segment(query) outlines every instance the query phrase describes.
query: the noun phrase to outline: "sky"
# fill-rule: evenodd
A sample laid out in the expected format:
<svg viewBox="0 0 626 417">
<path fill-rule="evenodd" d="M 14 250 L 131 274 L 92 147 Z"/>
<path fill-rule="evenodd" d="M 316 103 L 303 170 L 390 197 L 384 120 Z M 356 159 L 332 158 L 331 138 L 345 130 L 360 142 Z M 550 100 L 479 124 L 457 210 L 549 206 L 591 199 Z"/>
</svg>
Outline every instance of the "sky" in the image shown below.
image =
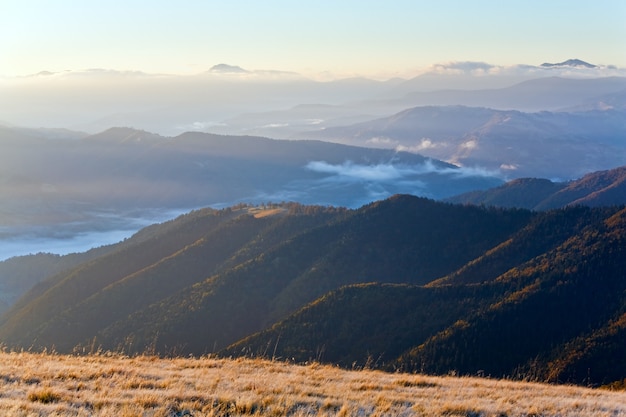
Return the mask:
<svg viewBox="0 0 626 417">
<path fill-rule="evenodd" d="M 413 0 L 300 0 L 229 1 L 195 0 L 0 0 L 0 76 L 9 77 L 29 75 L 45 71 L 55 72 L 96 68 L 171 74 L 193 74 L 205 71 L 221 62 L 253 70 L 276 70 L 293 71 L 308 76 L 330 74 L 339 77 L 360 75 L 381 78 L 414 75 L 438 63 L 472 61 L 503 65 L 525 64 L 534 65 L 577 58 L 599 65 L 626 66 L 626 0 L 526 0 L 522 1 L 450 0 L 425 1 Z"/>
</svg>

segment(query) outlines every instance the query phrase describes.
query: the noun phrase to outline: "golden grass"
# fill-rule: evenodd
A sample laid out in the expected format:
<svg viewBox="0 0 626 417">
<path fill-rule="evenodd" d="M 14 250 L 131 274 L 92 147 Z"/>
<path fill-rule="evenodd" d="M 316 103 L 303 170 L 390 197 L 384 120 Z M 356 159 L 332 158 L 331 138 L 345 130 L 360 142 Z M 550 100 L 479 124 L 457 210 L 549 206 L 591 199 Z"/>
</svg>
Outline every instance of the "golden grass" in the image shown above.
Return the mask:
<svg viewBox="0 0 626 417">
<path fill-rule="evenodd" d="M 0 356 L 0 416 L 40 416 L 165 417 L 186 415 L 201 416 L 463 416 L 499 417 L 526 416 L 626 416 L 626 392 L 473 378 L 434 377 L 418 375 L 384 373 L 377 371 L 349 371 L 317 364 L 300 366 L 262 360 L 242 359 L 187 358 L 161 359 L 149 356 L 127 357 L 112 355 L 74 356 L 2 352 Z"/>
<path fill-rule="evenodd" d="M 256 207 L 248 209 L 248 213 L 253 215 L 256 218 L 261 218 L 278 215 L 282 215 L 287 213 L 287 209 L 280 207 L 264 209 Z"/>
</svg>

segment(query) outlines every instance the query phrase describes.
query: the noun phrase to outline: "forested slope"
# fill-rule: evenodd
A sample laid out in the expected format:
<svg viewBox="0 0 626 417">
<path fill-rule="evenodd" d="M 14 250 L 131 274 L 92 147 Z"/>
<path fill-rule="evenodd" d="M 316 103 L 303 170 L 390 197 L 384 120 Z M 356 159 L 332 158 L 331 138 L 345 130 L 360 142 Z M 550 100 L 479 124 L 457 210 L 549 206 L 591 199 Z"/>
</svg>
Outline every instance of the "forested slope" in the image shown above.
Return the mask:
<svg viewBox="0 0 626 417">
<path fill-rule="evenodd" d="M 151 352 L 170 355 L 218 353 L 229 356 L 263 356 L 301 361 L 318 360 L 348 367 L 361 366 L 442 374 L 451 372 L 606 385 L 626 378 L 626 363 L 619 354 L 625 347 L 626 275 L 626 210 L 623 206 L 592 208 L 579 206 L 542 212 L 455 205 L 404 195 L 399 195 L 353 210 L 285 203 L 260 207 L 243 205 L 221 210 L 201 210 L 149 228 L 103 255 L 42 282 L 0 318 L 0 341 L 9 347 L 54 348 L 62 352 L 108 349 L 130 353 Z"/>
</svg>

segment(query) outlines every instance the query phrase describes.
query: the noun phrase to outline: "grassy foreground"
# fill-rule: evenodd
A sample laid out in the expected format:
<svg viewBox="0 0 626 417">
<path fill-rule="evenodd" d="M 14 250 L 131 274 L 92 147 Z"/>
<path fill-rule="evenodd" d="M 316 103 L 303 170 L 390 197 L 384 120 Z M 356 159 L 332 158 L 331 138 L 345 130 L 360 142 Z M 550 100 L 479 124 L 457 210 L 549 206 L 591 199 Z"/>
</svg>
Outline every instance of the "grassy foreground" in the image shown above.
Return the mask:
<svg viewBox="0 0 626 417">
<path fill-rule="evenodd" d="M 138 416 L 244 416 L 248 415 L 281 416 L 469 416 L 477 417 L 548 416 L 626 416 L 626 392 L 473 378 L 433 377 L 418 375 L 384 373 L 377 371 L 349 371 L 317 364 L 302 366 L 270 361 L 245 359 L 229 360 L 208 358 L 196 359 L 187 358 L 163 359 L 148 356 L 126 357 L 110 355 L 72 356 L 32 353 L 1 352 L 0 357 L 0 416 L 92 416 L 123 417 Z"/>
</svg>

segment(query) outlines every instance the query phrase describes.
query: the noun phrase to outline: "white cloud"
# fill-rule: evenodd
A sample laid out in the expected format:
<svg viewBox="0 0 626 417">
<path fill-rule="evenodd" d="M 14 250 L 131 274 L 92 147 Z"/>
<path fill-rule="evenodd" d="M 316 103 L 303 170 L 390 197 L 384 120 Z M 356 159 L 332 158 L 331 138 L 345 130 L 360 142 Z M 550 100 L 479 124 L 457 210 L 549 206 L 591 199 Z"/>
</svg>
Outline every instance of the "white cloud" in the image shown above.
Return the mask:
<svg viewBox="0 0 626 417">
<path fill-rule="evenodd" d="M 290 125 L 287 123 L 272 123 L 268 124 L 261 126 L 261 128 L 278 128 L 287 127 Z"/>
<path fill-rule="evenodd" d="M 607 66 L 599 65 L 593 68 L 589 68 L 581 66 L 566 66 L 542 67 L 539 65 L 532 65 L 522 64 L 505 66 L 501 65 L 493 65 L 485 62 L 463 61 L 452 61 L 454 62 L 441 63 L 433 65 L 427 68 L 425 73 L 454 76 L 459 76 L 482 77 L 487 76 L 510 77 L 517 77 L 523 79 L 528 79 L 537 77 L 556 76 L 562 77 L 583 78 L 589 77 L 591 78 L 617 76 L 626 76 L 626 68 L 620 68 L 613 66 Z"/>
<path fill-rule="evenodd" d="M 388 163 L 372 165 L 367 165 L 355 164 L 351 161 L 347 161 L 341 164 L 331 164 L 324 161 L 313 161 L 307 164 L 306 168 L 312 171 L 322 173 L 331 174 L 331 177 L 325 180 L 335 179 L 340 180 L 391 182 L 401 180 L 408 180 L 417 179 L 418 176 L 433 173 L 443 175 L 448 175 L 456 178 L 479 177 L 487 177 L 502 178 L 501 172 L 479 167 L 447 167 L 437 166 L 430 160 L 426 160 L 423 164 L 409 165 Z"/>
<path fill-rule="evenodd" d="M 519 167 L 515 164 L 501 164 L 500 167 L 500 169 L 505 170 L 517 170 L 518 168 Z"/>
<path fill-rule="evenodd" d="M 475 140 L 470 140 L 465 142 L 460 145 L 461 148 L 470 150 L 475 149 L 478 147 L 478 142 Z"/>
<path fill-rule="evenodd" d="M 176 129 L 180 131 L 204 131 L 213 127 L 222 126 L 226 126 L 226 124 L 220 122 L 204 121 L 197 121 L 190 124 L 177 126 Z"/>
<path fill-rule="evenodd" d="M 398 141 L 384 136 L 376 136 L 378 137 L 373 137 L 367 140 L 366 142 L 367 144 L 382 145 L 394 145 L 398 143 Z"/>
<path fill-rule="evenodd" d="M 497 170 L 491 170 L 486 168 L 480 167 L 465 167 L 461 166 L 457 168 L 459 169 L 449 168 L 445 170 L 440 170 L 436 172 L 444 174 L 445 173 L 451 174 L 458 178 L 477 177 L 486 177 L 501 178 L 503 177 L 501 172 Z"/>
<path fill-rule="evenodd" d="M 491 69 L 498 68 L 493 65 L 483 62 L 475 62 L 467 61 L 465 62 L 452 62 L 436 64 L 429 68 L 430 72 L 441 74 L 456 75 L 466 74 L 483 75 L 490 73 Z"/>
<path fill-rule="evenodd" d="M 312 161 L 306 165 L 306 168 L 316 172 L 332 174 L 342 177 L 359 180 L 376 181 L 387 181 L 397 179 L 406 175 L 406 170 L 403 170 L 396 166 L 391 164 L 365 165 L 354 164 L 349 161 L 339 165 L 333 165 L 323 161 Z"/>
<path fill-rule="evenodd" d="M 418 153 L 424 150 L 440 148 L 449 146 L 446 142 L 434 142 L 429 138 L 422 138 L 419 143 L 419 144 L 412 146 L 399 145 L 396 147 L 396 151 L 401 151 L 414 153 Z"/>
</svg>

